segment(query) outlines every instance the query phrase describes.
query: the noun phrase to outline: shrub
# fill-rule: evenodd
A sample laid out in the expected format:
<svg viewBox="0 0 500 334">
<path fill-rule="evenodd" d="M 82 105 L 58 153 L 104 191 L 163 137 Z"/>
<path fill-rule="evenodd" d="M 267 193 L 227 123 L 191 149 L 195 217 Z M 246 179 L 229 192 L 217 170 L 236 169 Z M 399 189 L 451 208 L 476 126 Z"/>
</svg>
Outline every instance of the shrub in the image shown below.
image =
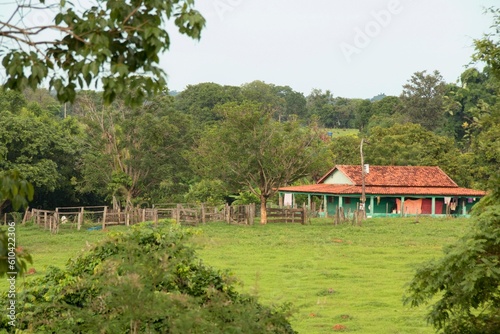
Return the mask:
<svg viewBox="0 0 500 334">
<path fill-rule="evenodd" d="M 17 327 L 29 333 L 212 333 L 295 333 L 286 318 L 288 307 L 278 309 L 260 305 L 255 298 L 240 294 L 235 290 L 234 281 L 227 272 L 218 271 L 203 264 L 197 257 L 193 249 L 185 243 L 190 231 L 174 226 L 154 228 L 150 225 L 141 224 L 131 228 L 130 232 L 111 234 L 103 241 L 71 261 L 64 270 L 52 266 L 44 277 L 27 282 L 24 291 L 19 294 L 19 298 Z M 0 329 L 13 329 L 4 317 L 0 324 Z"/>
</svg>

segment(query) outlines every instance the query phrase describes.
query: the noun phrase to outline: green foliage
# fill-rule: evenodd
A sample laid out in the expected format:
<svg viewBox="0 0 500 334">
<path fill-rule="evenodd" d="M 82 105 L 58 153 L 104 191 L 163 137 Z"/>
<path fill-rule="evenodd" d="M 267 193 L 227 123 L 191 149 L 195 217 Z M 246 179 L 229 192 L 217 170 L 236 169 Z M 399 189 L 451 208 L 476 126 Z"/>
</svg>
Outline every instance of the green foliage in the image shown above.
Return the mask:
<svg viewBox="0 0 500 334">
<path fill-rule="evenodd" d="M 324 92 L 315 88 L 307 98 L 307 107 L 309 116 L 316 116 L 321 124 L 325 127 L 330 128 L 354 128 L 356 121 L 356 116 L 363 101 L 359 99 L 351 99 L 339 97 L 334 97 L 332 93 L 328 90 Z"/>
<path fill-rule="evenodd" d="M 193 249 L 185 243 L 189 233 L 173 226 L 154 228 L 150 225 L 140 225 L 132 228 L 129 232 L 113 234 L 87 252 L 69 262 L 65 270 L 52 267 L 45 276 L 27 282 L 25 288 L 18 298 L 24 302 L 19 310 L 17 327 L 28 332 L 89 333 L 230 333 L 234 332 L 255 333 L 295 333 L 286 319 L 284 312 L 261 305 L 253 298 L 236 292 L 233 280 L 227 272 L 221 272 L 206 266 L 197 259 Z M 2 328 L 7 329 L 6 317 L 2 314 Z"/>
<path fill-rule="evenodd" d="M 27 206 L 28 202 L 33 199 L 34 193 L 34 189 L 32 184 L 27 181 L 23 178 L 18 170 L 5 171 L 7 172 L 0 173 L 0 206 L 4 201 L 9 200 L 15 210 Z"/>
<path fill-rule="evenodd" d="M 24 47 L 16 46 L 7 51 L 2 60 L 2 64 L 6 71 L 6 88 L 21 91 L 29 87 L 35 89 L 44 81 L 49 79 L 50 90 L 55 90 L 58 100 L 63 102 L 75 100 L 77 88 L 88 87 L 99 79 L 103 92 L 104 101 L 109 104 L 118 96 L 125 92 L 125 103 L 138 105 L 147 97 L 164 90 L 166 82 L 166 76 L 163 70 L 158 66 L 160 53 L 168 49 L 170 45 L 170 37 L 165 28 L 165 23 L 172 19 L 179 32 L 195 39 L 199 39 L 205 21 L 199 12 L 193 9 L 194 0 L 137 0 L 126 2 L 120 1 L 94 0 L 81 11 L 70 2 L 61 2 L 60 10 L 55 16 L 53 25 L 41 27 L 27 25 L 22 27 L 26 33 L 20 37 L 16 33 L 22 28 L 12 25 L 19 23 L 2 22 L 2 36 L 14 40 Z M 62 37 L 53 41 L 33 43 L 26 34 L 35 34 L 48 29 L 61 33 Z M 27 8 L 36 6 L 28 3 Z M 21 21 L 26 18 L 20 17 Z"/>
<path fill-rule="evenodd" d="M 403 91 L 400 98 L 402 103 L 402 114 L 407 117 L 408 122 L 422 125 L 426 130 L 435 130 L 443 125 L 444 117 L 443 97 L 446 89 L 446 86 L 439 71 L 435 71 L 431 74 L 426 74 L 426 71 L 414 73 L 408 83 L 403 86 Z"/>
<path fill-rule="evenodd" d="M 70 118 L 63 120 L 50 114 L 50 112 L 40 108 L 37 115 L 25 108 L 21 108 L 18 113 L 6 111 L 0 112 L 0 170 L 19 170 L 28 182 L 32 183 L 36 190 L 35 205 L 55 205 L 54 194 L 58 193 L 56 197 L 63 195 L 71 201 L 76 192 L 70 182 L 70 177 L 79 177 L 75 170 L 79 152 L 81 132 L 75 120 Z"/>
<path fill-rule="evenodd" d="M 498 28 L 500 25 L 500 8 L 496 8 L 492 7 L 486 11 L 493 15 L 493 23 L 492 27 L 495 28 L 494 33 L 486 35 L 481 39 L 478 39 L 474 41 L 476 51 L 472 57 L 474 61 L 481 61 L 485 63 L 490 66 L 495 76 L 500 79 L 500 36 Z"/>
<path fill-rule="evenodd" d="M 237 194 L 239 195 L 235 195 L 229 196 L 234 199 L 232 203 L 230 204 L 235 205 L 245 205 L 259 203 L 260 201 L 260 197 L 255 194 L 249 191 L 244 191 Z"/>
<path fill-rule="evenodd" d="M 219 204 L 224 203 L 227 196 L 227 190 L 224 183 L 219 180 L 212 180 L 204 179 L 190 186 L 188 193 L 185 196 L 185 201 L 189 203 L 191 202 L 202 203 L 206 203 L 215 205 Z"/>
<path fill-rule="evenodd" d="M 87 92 L 78 96 L 77 103 L 78 118 L 86 127 L 85 149 L 82 153 L 82 163 L 81 168 L 83 181 L 79 186 L 80 192 L 98 192 L 109 198 L 116 196 L 125 205 L 135 205 L 139 200 L 151 203 L 159 202 L 186 192 L 188 188 L 189 172 L 184 154 L 193 141 L 191 123 L 189 117 L 172 109 L 172 100 L 167 97 L 157 97 L 141 108 L 129 108 L 118 100 L 111 106 L 104 106 L 100 97 Z"/>
<path fill-rule="evenodd" d="M 27 262 L 32 263 L 31 255 L 20 247 L 16 247 L 16 224 L 9 221 L 6 230 L 0 228 L 0 277 L 2 277 L 8 272 L 15 272 L 22 275 L 27 269 Z M 17 170 L 5 172 L 0 172 L 0 210 L 5 201 L 9 201 L 15 210 L 27 206 L 29 200 L 33 200 L 34 191 L 33 186 L 23 178 Z"/>
<path fill-rule="evenodd" d="M 346 136 L 342 136 L 332 139 L 330 146 L 333 153 L 333 160 L 334 164 L 342 164 L 351 165 L 360 164 L 360 151 L 359 153 L 361 139 L 357 136 L 353 135 L 348 135 Z"/>
<path fill-rule="evenodd" d="M 260 203 L 264 206 L 268 198 L 273 195 L 278 187 L 291 183 L 300 178 L 314 174 L 318 170 L 324 170 L 329 161 L 327 147 L 313 127 L 303 127 L 296 121 L 281 123 L 275 120 L 273 109 L 269 110 L 269 105 L 263 105 L 247 102 L 238 105 L 234 103 L 225 104 L 219 107 L 219 111 L 224 118 L 224 120 L 205 131 L 191 154 L 191 159 L 195 170 L 202 176 L 208 178 L 217 178 L 226 183 L 233 193 L 243 190 L 249 190 L 260 197 Z"/>
<path fill-rule="evenodd" d="M 500 327 L 500 302 L 498 291 L 500 284 L 500 193 L 498 187 L 500 180 L 498 176 L 494 181 L 496 188 L 492 193 L 482 199 L 474 208 L 474 224 L 469 232 L 453 245 L 446 248 L 443 257 L 436 261 L 432 261 L 420 267 L 409 285 L 405 303 L 415 307 L 432 303 L 431 309 L 427 316 L 428 321 L 439 330 L 445 333 L 496 333 Z M 438 297 L 436 302 L 433 297 Z"/>
<path fill-rule="evenodd" d="M 468 186 L 468 179 L 462 179 L 470 172 L 470 168 L 462 163 L 460 152 L 455 145 L 453 139 L 444 136 L 440 136 L 430 131 L 426 130 L 418 124 L 407 123 L 405 124 L 397 124 L 389 128 L 381 128 L 377 127 L 371 130 L 371 134 L 368 139 L 369 143 L 366 147 L 365 151 L 366 161 L 371 164 L 378 165 L 388 165 L 439 166 L 453 179 L 460 184 L 464 186 Z"/>
<path fill-rule="evenodd" d="M 189 85 L 179 94 L 175 98 L 175 107 L 179 110 L 189 115 L 201 124 L 214 122 L 220 120 L 221 118 L 215 111 L 215 107 L 218 105 L 230 102 L 237 102 L 242 100 L 241 91 L 240 87 L 230 86 L 224 86 L 214 83 L 202 83 L 195 85 Z"/>
</svg>

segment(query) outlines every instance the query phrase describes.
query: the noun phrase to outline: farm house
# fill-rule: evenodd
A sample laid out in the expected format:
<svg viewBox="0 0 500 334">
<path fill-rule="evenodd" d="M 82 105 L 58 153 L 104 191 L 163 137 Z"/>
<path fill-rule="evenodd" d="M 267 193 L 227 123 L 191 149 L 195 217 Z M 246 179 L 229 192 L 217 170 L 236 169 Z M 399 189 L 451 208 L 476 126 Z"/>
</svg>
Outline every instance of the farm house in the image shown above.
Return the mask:
<svg viewBox="0 0 500 334">
<path fill-rule="evenodd" d="M 343 208 L 344 212 L 355 211 L 360 206 L 363 189 L 363 177 L 366 200 L 366 213 L 368 217 L 387 216 L 413 215 L 420 214 L 438 216 L 449 214 L 456 216 L 468 216 L 473 205 L 487 193 L 483 191 L 459 187 L 449 176 L 438 167 L 434 166 L 373 166 L 365 165 L 363 169 L 358 165 L 337 165 L 325 174 L 316 184 L 308 185 L 282 187 L 278 189 L 280 197 L 280 204 L 287 206 L 295 205 L 299 198 L 311 207 L 311 201 L 315 199 L 320 202 L 322 215 L 333 215 L 338 208 Z"/>
</svg>

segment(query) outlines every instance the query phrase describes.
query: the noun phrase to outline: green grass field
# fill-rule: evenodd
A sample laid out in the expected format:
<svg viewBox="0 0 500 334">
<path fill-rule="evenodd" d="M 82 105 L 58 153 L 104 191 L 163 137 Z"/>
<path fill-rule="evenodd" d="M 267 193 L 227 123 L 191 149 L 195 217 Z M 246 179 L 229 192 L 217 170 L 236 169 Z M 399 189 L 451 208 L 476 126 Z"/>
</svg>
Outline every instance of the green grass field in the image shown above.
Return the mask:
<svg viewBox="0 0 500 334">
<path fill-rule="evenodd" d="M 472 220 L 464 219 L 420 219 L 420 224 L 414 224 L 414 219 L 388 218 L 368 219 L 362 228 L 348 225 L 333 226 L 328 219 L 314 219 L 311 225 L 274 224 L 247 226 L 232 226 L 221 223 L 211 223 L 198 228 L 200 232 L 191 240 L 204 262 L 217 268 L 230 270 L 240 282 L 239 290 L 257 296 L 263 304 L 273 304 L 292 303 L 294 312 L 291 322 L 296 331 L 307 334 L 335 332 L 334 325 L 346 326 L 344 332 L 363 333 L 434 333 L 433 328 L 427 326 L 424 317 L 425 309 L 410 309 L 403 306 L 401 301 L 406 283 L 412 278 L 416 266 L 425 261 L 441 256 L 443 246 L 451 243 L 464 234 Z M 57 235 L 32 227 L 25 228 L 18 226 L 17 243 L 27 248 L 33 255 L 37 275 L 41 275 L 48 265 L 64 266 L 68 258 L 74 256 L 88 244 L 103 238 L 106 233 L 102 231 L 87 231 L 63 230 Z M 110 229 L 125 230 L 124 226 Z M 0 288 L 5 288 L 4 282 L 0 282 Z"/>
<path fill-rule="evenodd" d="M 358 135 L 359 131 L 358 129 L 338 129 L 334 128 L 336 129 L 326 129 L 327 132 L 331 132 L 332 134 L 332 138 L 343 136 L 354 136 Z"/>
</svg>

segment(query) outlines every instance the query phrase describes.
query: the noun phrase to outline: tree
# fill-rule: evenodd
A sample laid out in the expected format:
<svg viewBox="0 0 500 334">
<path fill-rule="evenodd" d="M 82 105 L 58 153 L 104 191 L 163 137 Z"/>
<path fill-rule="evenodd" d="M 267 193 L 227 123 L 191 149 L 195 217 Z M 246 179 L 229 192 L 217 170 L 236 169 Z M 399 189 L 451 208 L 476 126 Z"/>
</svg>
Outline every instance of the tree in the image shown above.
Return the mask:
<svg viewBox="0 0 500 334">
<path fill-rule="evenodd" d="M 206 20 L 193 8 L 194 0 L 138 0 L 126 1 L 92 0 L 85 4 L 85 8 L 81 8 L 63 0 L 50 4 L 43 0 L 38 5 L 29 0 L 20 0 L 7 20 L 0 21 L 0 27 L 2 62 L 6 72 L 5 88 L 21 91 L 30 86 L 33 90 L 48 79 L 50 90 L 54 89 L 60 102 L 73 101 L 78 88 L 84 89 L 92 84 L 103 89 L 103 100 L 108 103 L 124 92 L 127 103 L 139 104 L 146 97 L 164 90 L 166 81 L 166 74 L 159 66 L 159 54 L 170 47 L 170 37 L 165 27 L 167 22 L 172 18 L 179 32 L 198 40 Z M 29 25 L 28 14 L 33 11 L 42 11 L 49 12 L 54 10 L 53 24 Z M 41 33 L 48 34 L 50 38 L 40 38 Z"/>
<path fill-rule="evenodd" d="M 73 109 L 85 127 L 87 136 L 82 158 L 81 171 L 83 175 L 80 191 L 91 192 L 98 188 L 111 201 L 114 197 L 127 209 L 143 202 L 151 204 L 162 199 L 162 192 L 173 196 L 187 190 L 186 178 L 189 170 L 183 155 L 191 143 L 191 124 L 187 116 L 175 111 L 172 107 L 173 102 L 171 97 L 159 97 L 140 108 L 130 108 L 123 104 L 121 100 L 116 100 L 111 106 L 105 106 L 99 95 L 89 92 L 80 94 Z"/>
<path fill-rule="evenodd" d="M 289 306 L 273 308 L 259 304 L 255 298 L 236 292 L 233 278 L 227 273 L 204 265 L 197 257 L 194 251 L 186 242 L 190 231 L 172 226 L 155 228 L 149 225 L 135 225 L 127 233 L 114 233 L 78 257 L 70 261 L 64 270 L 50 266 L 46 275 L 26 282 L 24 289 L 16 297 L 30 302 L 17 304 L 16 329 L 28 332 L 65 333 L 258 333 L 295 334 L 287 319 Z M 12 330 L 5 312 L 1 312 L 0 329 Z M 1 298 L 2 309 L 6 309 L 8 298 Z"/>
<path fill-rule="evenodd" d="M 355 120 L 354 122 L 357 129 L 363 132 L 368 124 L 371 114 L 371 110 L 372 102 L 369 100 L 364 100 L 359 103 L 357 110 L 356 108 L 355 116 Z"/>
<path fill-rule="evenodd" d="M 486 105 L 491 106 L 495 104 L 498 99 L 498 92 L 500 88 L 500 82 L 493 74 L 490 67 L 487 66 L 481 70 L 474 68 L 468 68 L 460 75 L 460 81 L 458 85 L 452 84 L 447 85 L 447 91 L 444 100 L 445 114 L 447 131 L 453 134 L 456 140 L 460 143 L 464 150 L 468 150 L 481 129 L 476 124 L 482 108 Z"/>
<path fill-rule="evenodd" d="M 328 127 L 337 127 L 341 124 L 336 124 L 332 117 L 333 109 L 333 102 L 334 98 L 332 93 L 328 90 L 323 93 L 323 91 L 319 89 L 313 89 L 311 93 L 307 96 L 306 100 L 307 100 L 306 106 L 308 110 L 308 115 L 317 117 L 319 121 L 323 126 Z"/>
<path fill-rule="evenodd" d="M 28 182 L 32 183 L 36 189 L 34 201 L 34 205 L 39 205 L 46 208 L 56 206 L 62 202 L 69 204 L 76 201 L 75 196 L 75 190 L 71 179 L 79 177 L 75 170 L 80 147 L 78 137 L 82 135 L 80 129 L 73 118 L 63 119 L 54 116 L 51 111 L 45 110 L 35 101 L 27 105 L 15 106 L 16 113 L 6 110 L 0 112 L 0 170 L 18 170 Z M 12 101 L 18 101 L 17 97 Z M 0 211 L 4 208 L 0 205 Z"/>
<path fill-rule="evenodd" d="M 260 104 L 269 110 L 272 114 L 275 119 L 280 120 L 286 113 L 286 106 L 287 102 L 284 94 L 278 94 L 279 90 L 272 84 L 268 84 L 262 81 L 256 80 L 255 81 L 241 85 L 241 90 L 244 100 Z"/>
<path fill-rule="evenodd" d="M 486 136 L 475 141 L 479 146 L 483 146 L 481 159 L 486 160 L 489 181 L 487 185 L 490 191 L 473 209 L 473 225 L 468 233 L 453 245 L 446 248 L 441 259 L 427 263 L 419 268 L 409 285 L 405 299 L 405 303 L 413 307 L 432 303 L 427 319 L 437 330 L 446 333 L 461 333 L 480 334 L 497 333 L 500 326 L 500 300 L 499 296 L 500 278 L 500 174 L 500 146 L 495 144 L 500 138 L 499 123 L 500 107 L 498 103 L 491 109 L 485 107 L 478 120 L 478 126 L 486 128 L 480 132 Z M 474 58 L 486 61 L 492 68 L 493 72 L 500 80 L 500 43 L 488 36 L 476 42 L 476 53 Z M 498 27 L 500 23 L 500 10 L 495 9 L 496 36 L 498 40 Z M 476 170 L 477 166 L 472 166 L 471 170 Z"/>
<path fill-rule="evenodd" d="M 445 136 L 441 136 L 425 129 L 417 124 L 408 123 L 404 124 L 397 124 L 389 128 L 376 127 L 372 129 L 368 138 L 370 145 L 366 146 L 366 162 L 374 165 L 429 166 L 440 166 L 453 179 L 463 186 L 468 186 L 468 179 L 463 179 L 464 175 L 470 175 L 470 167 L 462 164 L 460 151 L 456 147 L 453 139 Z"/>
<path fill-rule="evenodd" d="M 285 109 L 282 114 L 280 118 L 282 120 L 287 120 L 291 117 L 297 117 L 304 122 L 306 122 L 308 118 L 306 106 L 306 99 L 302 93 L 294 91 L 291 87 L 287 86 L 274 86 L 273 89 L 278 96 L 284 98 L 285 102 Z"/>
<path fill-rule="evenodd" d="M 243 189 L 249 190 L 261 199 L 261 224 L 267 223 L 267 216 L 266 205 L 269 198 L 275 193 L 277 188 L 291 183 L 305 176 L 311 175 L 315 170 L 324 168 L 323 163 L 328 162 L 326 145 L 320 140 L 319 135 L 309 128 L 303 127 L 296 121 L 291 121 L 283 123 L 274 120 L 272 110 L 259 104 L 248 102 L 240 104 L 231 103 L 220 106 L 219 111 L 223 116 L 223 120 L 205 131 L 191 154 L 193 168 L 202 176 L 210 179 L 217 178 L 228 184 L 232 185 L 232 193 L 237 194 Z"/>
<path fill-rule="evenodd" d="M 493 15 L 493 26 L 496 30 L 494 33 L 488 34 L 479 39 L 474 40 L 475 52 L 472 57 L 472 60 L 476 62 L 480 61 L 486 63 L 492 69 L 493 73 L 496 77 L 500 79 L 500 35 L 498 29 L 500 26 L 500 8 L 496 8 L 492 7 L 486 11 Z"/>
<path fill-rule="evenodd" d="M 0 277 L 3 277 L 5 274 L 14 272 L 21 275 L 27 270 L 27 263 L 32 263 L 31 255 L 19 247 L 12 243 L 12 236 L 15 240 L 15 233 L 10 229 L 12 227 L 9 221 L 7 231 L 0 229 Z M 27 206 L 29 200 L 32 200 L 34 192 L 33 186 L 23 178 L 18 171 L 14 170 L 15 171 L 3 172 L 0 173 L 0 208 L 4 202 L 9 201 L 15 210 Z"/>
<path fill-rule="evenodd" d="M 220 120 L 220 116 L 215 113 L 215 107 L 220 104 L 231 102 L 238 102 L 243 100 L 240 87 L 232 86 L 224 86 L 214 83 L 201 83 L 196 85 L 189 85 L 182 92 L 175 96 L 175 108 L 189 115 L 200 125 Z"/>
<path fill-rule="evenodd" d="M 360 163 L 360 153 L 359 155 L 360 137 L 353 135 L 346 135 L 333 138 L 330 144 L 330 148 L 333 154 L 333 163 L 336 165 L 359 165 Z"/>
<path fill-rule="evenodd" d="M 426 71 L 414 73 L 408 83 L 403 86 L 403 91 L 400 97 L 403 105 L 402 114 L 408 117 L 408 121 L 414 123 L 422 125 L 425 129 L 433 131 L 441 127 L 444 119 L 443 97 L 445 92 L 446 86 L 440 73 L 436 70 L 431 74 L 426 74 Z"/>
</svg>

